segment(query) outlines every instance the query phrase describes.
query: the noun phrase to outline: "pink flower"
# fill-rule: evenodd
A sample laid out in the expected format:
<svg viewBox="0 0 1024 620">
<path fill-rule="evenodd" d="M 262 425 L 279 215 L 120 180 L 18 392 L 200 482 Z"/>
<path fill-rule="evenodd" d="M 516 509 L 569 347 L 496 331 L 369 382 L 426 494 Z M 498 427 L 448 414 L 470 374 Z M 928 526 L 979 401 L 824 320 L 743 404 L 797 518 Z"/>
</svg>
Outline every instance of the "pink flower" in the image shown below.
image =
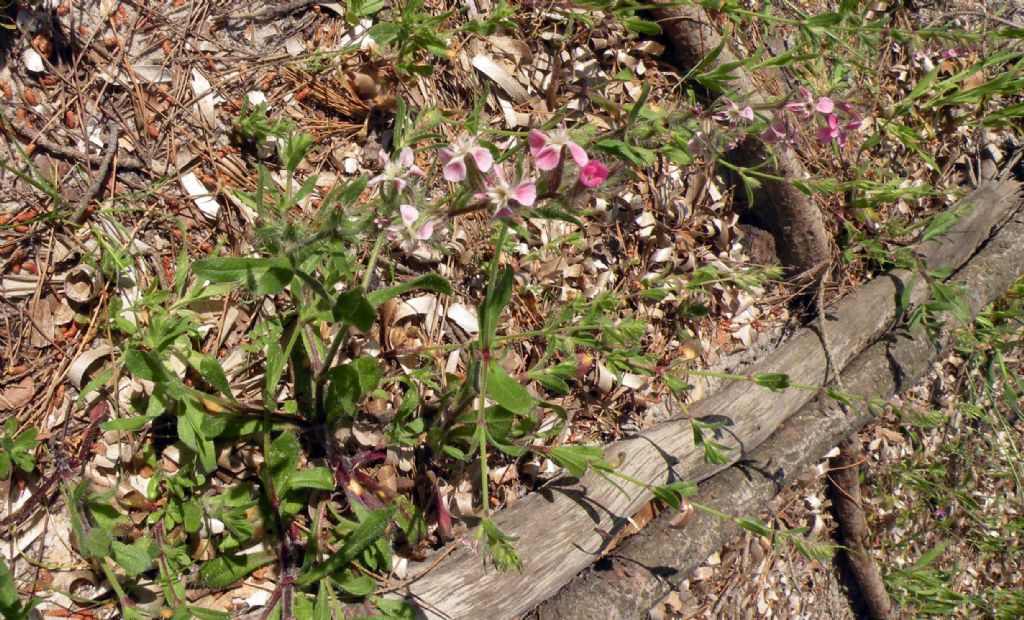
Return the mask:
<svg viewBox="0 0 1024 620">
<path fill-rule="evenodd" d="M 761 139 L 766 143 L 774 145 L 785 146 L 796 144 L 796 133 L 783 118 L 776 118 L 760 135 Z"/>
<path fill-rule="evenodd" d="M 514 185 L 508 184 L 502 169 L 499 165 L 495 170 L 495 178 L 488 181 L 488 186 L 481 195 L 495 206 L 494 218 L 508 218 L 513 217 L 514 213 L 511 202 L 527 207 L 531 206 L 536 202 L 537 193 L 535 184 L 531 181 L 522 181 Z"/>
<path fill-rule="evenodd" d="M 406 177 L 410 174 L 421 177 L 425 176 L 424 171 L 414 164 L 414 151 L 409 147 L 405 147 L 400 152 L 396 161 L 392 162 L 383 150 L 378 153 L 384 167 L 382 173 L 369 181 L 368 186 L 373 186 L 385 181 L 394 181 L 397 192 L 402 192 L 407 183 Z"/>
<path fill-rule="evenodd" d="M 594 188 L 602 184 L 609 177 L 609 170 L 603 163 L 597 160 L 592 160 L 580 169 L 579 176 L 579 182 L 585 187 L 590 188 Z"/>
<path fill-rule="evenodd" d="M 417 224 L 420 220 L 420 213 L 413 205 L 403 204 L 399 208 L 402 225 L 393 225 L 387 228 L 387 236 L 391 241 L 400 242 L 400 246 L 404 252 L 412 252 L 424 241 L 430 239 L 434 231 L 434 221 L 428 218 L 417 227 Z"/>
<path fill-rule="evenodd" d="M 754 112 L 750 106 L 741 107 L 730 99 L 723 97 L 722 101 L 724 108 L 721 112 L 716 113 L 713 118 L 722 122 L 728 122 L 731 127 L 744 122 L 753 122 L 754 118 Z"/>
<path fill-rule="evenodd" d="M 407 230 L 417 239 L 423 241 L 427 240 L 433 235 L 433 220 L 425 220 L 418 229 L 414 230 L 416 224 L 420 217 L 419 211 L 414 206 L 407 204 L 403 204 L 399 207 L 402 220 Z"/>
<path fill-rule="evenodd" d="M 696 131 L 687 144 L 687 149 L 690 154 L 697 157 L 713 158 L 719 153 L 719 140 L 715 139 L 714 134 L 709 134 L 702 131 Z"/>
<path fill-rule="evenodd" d="M 481 146 L 472 138 L 461 138 L 439 152 L 439 157 L 443 165 L 443 177 L 447 180 L 453 182 L 462 182 L 468 174 L 467 163 L 467 158 L 471 160 L 479 172 L 486 172 L 493 166 L 493 157 L 487 149 Z"/>
<path fill-rule="evenodd" d="M 840 147 L 845 145 L 849 133 L 859 130 L 863 123 L 863 117 L 852 105 L 846 102 L 841 102 L 835 105 L 835 113 L 827 115 L 826 125 L 818 128 L 816 134 L 820 143 L 825 144 L 834 139 Z"/>
<path fill-rule="evenodd" d="M 846 132 L 840 125 L 837 114 L 829 114 L 826 125 L 818 128 L 816 134 L 820 143 L 824 145 L 835 139 L 840 146 L 844 146 L 845 142 Z"/>
<path fill-rule="evenodd" d="M 545 171 L 556 169 L 561 160 L 563 147 L 567 148 L 575 161 L 581 167 L 587 165 L 589 158 L 583 148 L 569 138 L 567 131 L 564 126 L 560 127 L 546 134 L 538 130 L 530 130 L 528 137 L 528 142 L 531 154 L 534 158 L 538 169 Z"/>
<path fill-rule="evenodd" d="M 846 102 L 843 102 L 836 105 L 850 120 L 844 125 L 844 129 L 848 131 L 857 131 L 863 123 L 863 118 L 859 112 L 850 104 Z"/>
<path fill-rule="evenodd" d="M 804 87 L 800 85 L 799 90 L 801 100 L 791 102 L 784 104 L 784 108 L 797 114 L 803 120 L 810 120 L 816 111 L 821 114 L 828 114 L 832 113 L 835 104 L 829 97 L 821 97 L 815 100 L 810 92 Z"/>
</svg>

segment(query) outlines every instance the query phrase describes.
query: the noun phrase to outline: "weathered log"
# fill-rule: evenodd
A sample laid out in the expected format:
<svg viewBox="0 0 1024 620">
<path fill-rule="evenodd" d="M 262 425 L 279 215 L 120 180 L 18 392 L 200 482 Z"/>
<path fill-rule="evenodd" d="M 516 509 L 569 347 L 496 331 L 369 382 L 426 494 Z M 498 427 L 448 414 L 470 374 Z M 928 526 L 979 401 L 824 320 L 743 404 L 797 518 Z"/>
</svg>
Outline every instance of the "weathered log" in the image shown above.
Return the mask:
<svg viewBox="0 0 1024 620">
<path fill-rule="evenodd" d="M 830 257 L 831 238 L 820 210 L 809 197 L 788 182 L 764 178 L 758 208 L 766 211 L 762 218 L 775 237 L 780 261 L 795 274 L 822 269 Z M 656 0 L 655 4 L 674 4 L 666 7 L 652 9 L 652 14 L 662 27 L 678 65 L 687 68 L 697 67 L 710 52 L 722 45 L 722 36 L 712 24 L 703 8 L 695 4 L 677 5 L 674 0 Z M 794 151 L 780 148 L 771 153 L 760 140 L 749 138 L 741 142 L 736 154 L 739 162 L 746 166 L 759 168 L 761 172 L 785 179 L 804 180 L 809 176 Z M 765 85 L 757 83 L 745 68 L 740 67 L 731 72 L 737 77 L 728 84 L 742 101 L 756 106 L 765 103 Z M 727 44 L 702 71 L 709 71 L 740 60 Z M 770 117 L 770 112 L 762 111 Z"/>
<path fill-rule="evenodd" d="M 603 561 L 600 569 L 588 569 L 536 610 L 539 619 L 597 617 L 617 619 L 638 618 L 687 578 L 707 557 L 741 532 L 739 526 L 699 511 L 682 527 L 675 527 L 671 514 L 663 514 L 621 545 Z M 838 403 L 830 401 L 823 408 L 813 401 L 789 419 L 745 460 L 703 483 L 695 500 L 733 516 L 749 516 L 764 511 L 772 498 L 817 462 L 835 445 L 867 423 L 873 415 L 863 404 L 853 404 L 851 414 L 844 413 Z M 902 330 L 872 345 L 854 360 L 842 374 L 843 382 L 850 393 L 880 397 L 902 392 L 925 376 L 937 354 L 923 327 L 909 333 Z M 966 300 L 972 315 L 1003 293 L 1024 271 L 1024 215 L 1018 213 L 952 280 L 952 284 L 966 288 Z"/>
<path fill-rule="evenodd" d="M 476 618 L 507 618 L 523 613 L 551 595 L 600 556 L 610 540 L 608 532 L 615 533 L 652 494 L 641 488 L 629 488 L 627 497 L 618 485 L 591 473 L 578 480 L 563 475 L 494 517 L 500 529 L 517 538 L 516 548 L 523 562 L 523 572 L 483 571 L 481 555 L 462 546 L 426 574 L 406 585 L 401 593 L 431 617 Z M 781 424 L 814 396 L 805 390 L 768 391 L 749 382 L 737 382 L 689 408 L 691 417 L 725 424 L 715 440 L 727 446 L 733 461 L 743 459 Z M 623 459 L 619 472 L 653 486 L 680 479 L 702 481 L 725 467 L 704 462 L 702 449 L 694 445 L 689 418 L 662 423 L 632 438 L 615 442 L 606 448 L 606 457 L 613 462 Z M 829 317 L 836 324 L 829 329 L 829 344 L 838 370 L 889 329 L 897 317 L 900 295 L 914 277 L 909 271 L 894 271 L 865 285 L 839 302 Z M 1020 185 L 1014 181 L 982 185 L 961 202 L 976 205 L 943 236 L 922 244 L 920 254 L 930 269 L 961 266 L 996 225 L 1020 205 Z M 820 385 L 824 378 L 825 356 L 814 324 L 797 332 L 788 343 L 752 368 L 750 374 L 785 373 L 793 383 Z M 928 294 L 921 286 L 911 289 L 910 303 L 920 304 Z"/>
</svg>

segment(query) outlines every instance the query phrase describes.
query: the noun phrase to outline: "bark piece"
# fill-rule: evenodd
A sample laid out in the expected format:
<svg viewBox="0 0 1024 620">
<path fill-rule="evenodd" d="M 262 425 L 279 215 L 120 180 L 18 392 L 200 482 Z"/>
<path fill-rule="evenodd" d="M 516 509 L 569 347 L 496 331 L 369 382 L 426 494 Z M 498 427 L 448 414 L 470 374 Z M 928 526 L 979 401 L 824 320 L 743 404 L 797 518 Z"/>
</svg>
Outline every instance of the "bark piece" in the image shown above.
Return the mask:
<svg viewBox="0 0 1024 620">
<path fill-rule="evenodd" d="M 565 475 L 495 516 L 494 521 L 507 534 L 518 537 L 516 546 L 524 565 L 522 573 L 484 572 L 480 554 L 462 546 L 401 592 L 431 617 L 442 617 L 433 608 L 450 617 L 513 617 L 535 606 L 600 557 L 613 536 L 651 496 L 647 491 L 630 486 L 626 497 L 619 486 L 590 473 L 578 481 Z M 691 416 L 728 424 L 715 440 L 728 446 L 733 460 L 744 459 L 782 423 L 814 397 L 804 390 L 769 391 L 746 382 L 730 384 L 717 394 L 688 408 Z M 705 464 L 702 450 L 694 446 L 689 420 L 675 420 L 658 425 L 633 438 L 616 442 L 605 448 L 605 458 L 613 463 L 623 458 L 620 472 L 649 484 L 660 484 L 678 479 L 702 481 L 725 467 Z M 891 328 L 897 316 L 897 303 L 913 274 L 896 270 L 865 285 L 836 304 L 828 319 L 835 322 L 828 333 L 837 371 Z M 944 265 L 956 268 L 962 265 L 995 227 L 1020 205 L 1020 184 L 1008 181 L 984 185 L 963 200 L 976 206 L 941 237 L 921 245 L 920 253 L 932 270 Z M 822 384 L 826 359 L 814 324 L 797 332 L 787 344 L 751 368 L 751 373 L 787 373 L 793 383 Z M 920 304 L 928 294 L 920 285 L 911 291 L 911 304 Z"/>
</svg>

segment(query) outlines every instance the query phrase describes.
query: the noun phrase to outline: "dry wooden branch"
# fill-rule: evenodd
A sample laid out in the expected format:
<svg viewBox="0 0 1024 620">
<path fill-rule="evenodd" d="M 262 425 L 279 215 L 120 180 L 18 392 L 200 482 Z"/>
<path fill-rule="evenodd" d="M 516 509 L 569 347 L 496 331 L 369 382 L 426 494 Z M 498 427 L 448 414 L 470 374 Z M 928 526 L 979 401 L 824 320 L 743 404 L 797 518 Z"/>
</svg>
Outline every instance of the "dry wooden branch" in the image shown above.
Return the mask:
<svg viewBox="0 0 1024 620">
<path fill-rule="evenodd" d="M 768 211 L 764 219 L 772 229 L 782 263 L 796 273 L 809 272 L 822 268 L 830 257 L 831 238 L 821 212 L 808 196 L 786 181 L 763 179 L 762 184 L 761 206 Z M 662 8 L 653 9 L 652 13 L 664 30 L 678 64 L 686 68 L 696 67 L 714 50 L 723 44 L 722 37 L 701 7 L 695 4 L 679 4 L 671 0 L 656 0 L 655 4 L 673 4 Z M 760 140 L 749 138 L 741 142 L 737 150 L 738 161 L 749 167 L 759 167 L 762 172 L 787 179 L 806 179 L 808 175 L 795 153 L 789 149 L 780 149 L 770 152 Z M 765 103 L 764 86 L 756 83 L 749 72 L 741 67 L 732 71 L 736 78 L 730 84 L 739 98 L 754 106 Z M 723 65 L 737 63 L 741 60 L 725 44 L 717 57 L 702 70 L 711 71 Z"/>
<path fill-rule="evenodd" d="M 100 192 L 110 170 L 117 148 L 117 142 L 119 134 L 119 127 L 115 121 L 109 121 L 108 126 L 108 141 L 104 155 L 94 178 L 83 195 L 70 219 L 71 223 L 79 225 L 84 222 L 88 213 L 89 204 Z"/>
<path fill-rule="evenodd" d="M 462 547 L 428 574 L 402 591 L 414 603 L 421 598 L 451 617 L 513 617 L 533 607 L 601 556 L 610 538 L 652 494 L 632 486 L 627 497 L 616 484 L 589 473 L 581 481 L 564 476 L 494 517 L 499 527 L 516 538 L 524 567 L 523 573 L 482 572 L 481 556 Z M 805 390 L 769 391 L 747 382 L 729 384 L 723 391 L 689 408 L 691 417 L 725 423 L 715 440 L 729 447 L 735 460 L 748 458 L 750 451 L 766 439 L 779 425 L 814 397 Z M 705 463 L 702 450 L 694 445 L 689 419 L 670 421 L 652 428 L 638 436 L 610 444 L 604 454 L 613 463 L 623 457 L 621 473 L 651 485 L 682 479 L 701 481 L 724 468 Z M 888 331 L 899 313 L 898 300 L 915 276 L 908 271 L 894 271 L 869 283 L 840 301 L 828 319 L 836 323 L 829 333 L 833 357 L 838 370 Z M 922 244 L 920 254 L 930 269 L 961 266 L 999 223 L 1020 206 L 1021 184 L 1008 181 L 983 185 L 960 203 L 976 206 L 941 237 Z M 815 325 L 798 331 L 787 344 L 753 367 L 751 373 L 786 373 L 794 383 L 821 385 L 824 379 L 825 357 Z M 914 287 L 909 295 L 912 304 L 922 303 L 928 294 L 922 287 Z"/>
<path fill-rule="evenodd" d="M 840 442 L 838 455 L 830 459 L 830 474 L 832 507 L 836 517 L 845 550 L 844 555 L 860 593 L 860 597 L 870 619 L 883 620 L 890 616 L 892 605 L 880 570 L 871 555 L 868 543 L 870 532 L 861 502 L 861 494 L 859 478 L 859 465 L 862 461 L 863 451 L 858 440 L 851 437 Z"/>
<path fill-rule="evenodd" d="M 539 619 L 598 616 L 611 619 L 640 617 L 687 577 L 711 554 L 741 532 L 738 526 L 699 511 L 682 528 L 674 526 L 672 513 L 663 514 L 609 555 L 602 570 L 588 569 L 536 610 Z M 704 482 L 695 500 L 733 516 L 749 516 L 764 511 L 769 501 L 841 440 L 863 426 L 873 416 L 866 407 L 855 405 L 849 415 L 834 401 L 821 410 L 813 401 L 788 420 L 744 461 Z M 923 327 L 911 333 L 901 331 L 872 345 L 854 360 L 842 374 L 844 384 L 851 393 L 882 396 L 897 393 L 916 383 L 928 370 L 937 354 Z M 967 287 L 967 300 L 972 316 L 1005 291 L 1024 270 L 1024 215 L 1017 214 L 952 281 L 954 285 Z"/>
</svg>

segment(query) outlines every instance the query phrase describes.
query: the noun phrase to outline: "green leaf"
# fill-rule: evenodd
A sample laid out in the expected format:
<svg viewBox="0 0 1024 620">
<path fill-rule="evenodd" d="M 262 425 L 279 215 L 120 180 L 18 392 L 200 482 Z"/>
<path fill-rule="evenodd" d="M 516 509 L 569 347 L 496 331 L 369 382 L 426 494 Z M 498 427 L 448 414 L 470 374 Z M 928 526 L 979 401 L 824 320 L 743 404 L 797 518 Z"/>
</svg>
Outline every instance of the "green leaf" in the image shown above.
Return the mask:
<svg viewBox="0 0 1024 620">
<path fill-rule="evenodd" d="M 384 46 L 388 45 L 397 39 L 402 33 L 403 28 L 400 24 L 381 22 L 370 28 L 369 35 L 378 45 Z"/>
<path fill-rule="evenodd" d="M 276 561 L 276 556 L 269 552 L 259 552 L 240 556 L 221 556 L 205 563 L 199 570 L 199 581 L 202 587 L 213 588 L 224 588 L 242 579 L 258 568 Z"/>
<path fill-rule="evenodd" d="M 487 426 L 487 433 L 493 442 L 504 442 L 512 428 L 515 418 L 515 414 L 502 406 L 492 406 L 486 408 L 484 413 Z"/>
<path fill-rule="evenodd" d="M 955 224 L 959 217 L 956 212 L 946 211 L 936 215 L 929 223 L 922 235 L 920 242 L 925 242 L 945 233 Z"/>
<path fill-rule="evenodd" d="M 603 459 L 603 452 L 601 448 L 592 446 L 553 446 L 548 451 L 549 458 L 561 467 L 565 468 L 573 477 L 580 478 L 585 474 L 590 465 Z"/>
<path fill-rule="evenodd" d="M 100 428 L 105 431 L 109 430 L 135 432 L 140 430 L 161 414 L 154 415 L 149 415 L 135 416 L 127 418 L 121 418 L 101 423 Z"/>
<path fill-rule="evenodd" d="M 360 357 L 350 363 L 332 368 L 326 375 L 328 382 L 326 401 L 329 418 L 340 414 L 355 415 L 358 402 L 377 387 L 383 375 L 382 370 L 375 359 L 368 357 Z"/>
<path fill-rule="evenodd" d="M 679 481 L 668 484 L 657 486 L 651 489 L 654 495 L 676 510 L 680 510 L 682 506 L 682 499 L 696 494 L 698 490 L 697 484 L 690 481 Z"/>
<path fill-rule="evenodd" d="M 335 487 L 335 481 L 333 473 L 325 467 L 314 467 L 295 472 L 290 478 L 289 485 L 289 490 L 304 488 L 308 488 L 332 491 Z"/>
<path fill-rule="evenodd" d="M 153 353 L 132 348 L 127 348 L 122 357 L 125 366 L 132 374 L 141 379 L 152 381 L 163 381 L 166 377 L 166 371 L 161 361 Z"/>
<path fill-rule="evenodd" d="M 811 27 L 819 27 L 836 25 L 842 22 L 842 15 L 839 13 L 822 13 L 805 20 L 804 25 Z"/>
<path fill-rule="evenodd" d="M 844 393 L 839 391 L 832 388 L 826 388 L 826 393 L 828 397 L 834 400 L 843 405 L 850 406 L 852 403 L 850 396 Z"/>
<path fill-rule="evenodd" d="M 91 379 L 80 391 L 75 401 L 75 405 L 79 405 L 85 401 L 88 396 L 106 384 L 112 378 L 114 368 L 108 366 Z"/>
<path fill-rule="evenodd" d="M 183 524 L 186 532 L 193 534 L 199 531 L 202 526 L 202 509 L 197 499 L 193 499 L 182 503 Z"/>
<path fill-rule="evenodd" d="M 40 601 L 39 599 L 30 599 L 26 604 L 22 605 L 17 588 L 5 562 L 0 562 L 0 616 L 8 620 L 27 620 L 31 617 L 29 613 Z"/>
<path fill-rule="evenodd" d="M 350 572 L 346 572 L 333 579 L 339 588 L 349 595 L 359 597 L 364 597 L 373 593 L 376 589 L 377 583 L 373 578 L 368 575 L 362 574 L 355 576 Z"/>
<path fill-rule="evenodd" d="M 92 559 L 101 559 L 110 555 L 112 541 L 110 533 L 99 527 L 95 527 L 88 530 L 82 538 L 81 543 L 81 552 L 84 557 Z"/>
<path fill-rule="evenodd" d="M 368 182 L 366 176 L 361 176 L 336 192 L 335 199 L 344 206 L 351 206 L 357 201 L 366 187 Z"/>
<path fill-rule="evenodd" d="M 488 346 L 496 333 L 498 321 L 502 310 L 510 301 L 514 282 L 514 273 L 511 266 L 506 266 L 499 275 L 496 282 L 490 283 L 487 295 L 478 312 L 478 317 L 480 328 L 480 337 L 484 347 Z"/>
<path fill-rule="evenodd" d="M 291 282 L 293 272 L 285 259 L 230 257 L 216 257 L 218 258 L 200 259 L 192 264 L 192 271 L 198 276 L 212 282 L 233 282 L 240 283 L 253 292 L 263 295 L 270 295 L 281 291 Z"/>
<path fill-rule="evenodd" d="M 200 358 L 196 368 L 205 380 L 222 394 L 231 400 L 235 400 L 231 390 L 229 382 L 225 373 L 219 362 L 215 358 L 211 356 L 196 352 L 195 354 Z"/>
<path fill-rule="evenodd" d="M 479 533 L 485 540 L 487 553 L 495 567 L 500 571 L 508 571 L 514 569 L 521 569 L 521 562 L 512 545 L 516 538 L 505 534 L 488 518 L 484 518 L 481 522 Z"/>
<path fill-rule="evenodd" d="M 402 599 L 389 599 L 381 597 L 374 597 L 374 604 L 384 615 L 387 620 L 414 620 L 418 617 L 417 609 L 412 606 L 409 601 Z"/>
<path fill-rule="evenodd" d="M 528 374 L 531 379 L 535 380 L 546 388 L 561 396 L 565 396 L 569 394 L 570 388 L 569 384 L 562 378 L 552 373 L 548 372 L 530 371 Z"/>
<path fill-rule="evenodd" d="M 366 297 L 372 306 L 378 306 L 387 301 L 410 291 L 419 290 L 446 295 L 451 295 L 453 291 L 451 284 L 447 279 L 436 273 L 430 273 L 402 283 L 370 292 Z"/>
<path fill-rule="evenodd" d="M 345 568 L 367 548 L 383 536 L 395 512 L 395 507 L 389 507 L 371 513 L 349 536 L 340 549 L 324 562 L 303 575 L 296 581 L 297 585 L 303 587 Z"/>
<path fill-rule="evenodd" d="M 270 474 L 276 487 L 280 489 L 286 488 L 288 479 L 295 473 L 301 451 L 301 447 L 294 433 L 290 431 L 284 431 L 271 443 L 267 459 Z"/>
<path fill-rule="evenodd" d="M 115 541 L 111 544 L 115 562 L 123 568 L 130 578 L 135 578 L 153 566 L 153 561 L 156 556 L 153 541 L 146 538 L 140 538 L 130 545 Z"/>
<path fill-rule="evenodd" d="M 504 408 L 518 414 L 524 414 L 531 410 L 536 402 L 519 382 L 509 376 L 496 360 L 491 360 L 488 366 L 487 373 L 487 396 L 493 399 Z"/>
<path fill-rule="evenodd" d="M 677 394 L 681 394 L 694 388 L 693 385 L 674 376 L 669 374 L 662 376 L 665 383 L 671 391 Z"/>
<path fill-rule="evenodd" d="M 653 164 L 656 158 L 655 153 L 651 150 L 640 147 L 630 145 L 620 140 L 608 139 L 597 141 L 593 148 L 617 157 L 637 166 L 643 167 L 647 167 Z"/>
<path fill-rule="evenodd" d="M 936 79 L 941 68 L 941 65 L 935 67 L 920 79 L 908 95 L 904 98 L 896 109 L 895 114 L 902 115 L 907 113 L 910 109 L 912 102 L 923 94 L 929 89 Z"/>
<path fill-rule="evenodd" d="M 333 309 L 333 315 L 334 319 L 353 326 L 365 333 L 370 331 L 377 317 L 374 305 L 369 302 L 362 287 L 355 287 L 339 295 Z"/>
<path fill-rule="evenodd" d="M 332 603 L 331 598 L 333 598 L 330 583 L 327 579 L 320 580 L 319 587 L 312 616 L 312 620 L 332 620 Z"/>
<path fill-rule="evenodd" d="M 312 147 L 313 139 L 311 135 L 299 132 L 296 132 L 289 135 L 285 144 L 281 149 L 281 158 L 287 170 L 293 173 Z M 286 205 L 289 209 L 292 205 Z"/>
<path fill-rule="evenodd" d="M 656 36 L 662 34 L 662 29 L 657 23 L 634 17 L 627 17 L 622 21 L 626 28 L 632 31 L 649 36 Z"/>
<path fill-rule="evenodd" d="M 187 612 L 192 618 L 196 618 L 200 620 L 231 620 L 231 614 L 194 606 L 187 606 Z"/>
<path fill-rule="evenodd" d="M 787 388 L 791 385 L 788 374 L 778 373 L 766 373 L 753 376 L 753 382 L 759 386 L 766 387 L 774 391 L 779 391 Z"/>
<path fill-rule="evenodd" d="M 774 534 L 774 531 L 762 521 L 758 519 L 741 517 L 736 519 L 736 523 L 742 528 L 752 533 L 763 536 L 770 537 Z"/>
</svg>

